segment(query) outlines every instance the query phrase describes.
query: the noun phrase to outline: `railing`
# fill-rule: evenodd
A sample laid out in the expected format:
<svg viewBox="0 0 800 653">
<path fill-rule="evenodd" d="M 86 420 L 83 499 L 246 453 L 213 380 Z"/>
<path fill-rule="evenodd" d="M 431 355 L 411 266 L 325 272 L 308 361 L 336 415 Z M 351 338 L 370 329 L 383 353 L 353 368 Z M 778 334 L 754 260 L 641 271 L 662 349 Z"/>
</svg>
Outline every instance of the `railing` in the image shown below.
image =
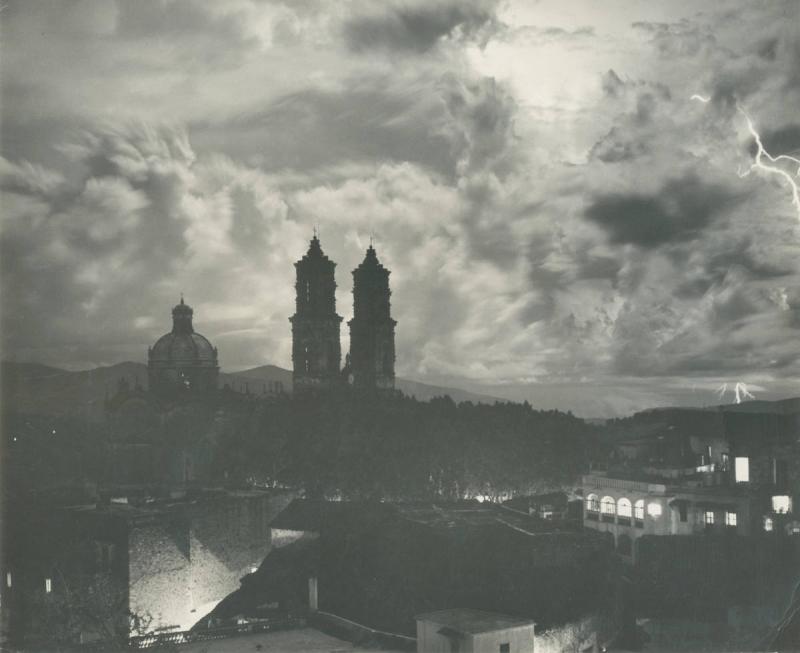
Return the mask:
<svg viewBox="0 0 800 653">
<path fill-rule="evenodd" d="M 201 641 L 218 640 L 245 634 L 259 633 L 305 627 L 307 622 L 304 618 L 291 617 L 281 618 L 209 629 L 163 633 L 153 633 L 142 636 L 132 637 L 129 641 L 129 647 L 135 649 L 144 649 L 171 644 L 180 644 Z"/>
</svg>

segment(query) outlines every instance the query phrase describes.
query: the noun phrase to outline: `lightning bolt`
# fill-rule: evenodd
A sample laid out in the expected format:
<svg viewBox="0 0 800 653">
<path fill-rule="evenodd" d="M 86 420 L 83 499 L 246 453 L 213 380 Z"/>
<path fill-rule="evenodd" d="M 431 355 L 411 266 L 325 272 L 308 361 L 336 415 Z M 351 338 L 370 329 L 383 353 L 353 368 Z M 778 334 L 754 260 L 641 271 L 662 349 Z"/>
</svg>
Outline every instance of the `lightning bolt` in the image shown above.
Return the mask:
<svg viewBox="0 0 800 653">
<path fill-rule="evenodd" d="M 745 119 L 749 133 L 753 138 L 757 146 L 757 151 L 753 161 L 747 170 L 738 172 L 741 179 L 758 170 L 771 175 L 777 175 L 787 183 L 791 189 L 792 203 L 797 213 L 798 220 L 800 220 L 800 188 L 797 183 L 800 176 L 800 159 L 789 155 L 772 156 L 765 148 L 752 119 L 745 109 L 737 102 L 737 110 Z M 689 98 L 705 104 L 710 102 L 711 98 L 695 94 Z M 793 167 L 797 165 L 797 172 L 793 175 L 778 164 L 787 163 Z"/>
<path fill-rule="evenodd" d="M 740 381 L 735 384 L 733 389 L 735 402 L 736 404 L 740 404 L 744 399 L 755 399 L 755 396 L 750 391 L 746 383 Z M 716 391 L 717 395 L 721 401 L 727 393 L 729 388 L 728 383 L 723 383 Z"/>
<path fill-rule="evenodd" d="M 762 170 L 770 174 L 778 175 L 788 182 L 792 193 L 792 201 L 800 221 L 800 190 L 796 179 L 800 176 L 800 159 L 787 155 L 779 155 L 775 157 L 769 154 L 764 147 L 759 134 L 755 128 L 752 120 L 742 106 L 737 104 L 737 109 L 745 118 L 749 132 L 754 139 L 758 148 L 754 160 L 749 169 L 739 175 L 745 177 L 755 170 Z M 787 162 L 793 166 L 797 165 L 797 172 L 793 175 L 775 164 L 782 161 Z M 768 160 L 766 164 L 763 159 Z"/>
<path fill-rule="evenodd" d="M 743 399 L 755 399 L 754 395 L 750 393 L 746 384 L 741 382 L 737 382 L 734 389 L 735 393 L 735 400 L 737 404 L 741 403 Z"/>
</svg>

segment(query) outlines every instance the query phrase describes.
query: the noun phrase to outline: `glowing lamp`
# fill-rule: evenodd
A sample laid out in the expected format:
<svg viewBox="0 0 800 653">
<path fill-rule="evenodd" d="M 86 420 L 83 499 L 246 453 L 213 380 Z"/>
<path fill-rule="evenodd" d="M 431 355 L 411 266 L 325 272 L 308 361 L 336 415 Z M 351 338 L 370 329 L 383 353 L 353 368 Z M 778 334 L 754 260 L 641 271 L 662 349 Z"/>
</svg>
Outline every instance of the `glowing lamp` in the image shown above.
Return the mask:
<svg viewBox="0 0 800 653">
<path fill-rule="evenodd" d="M 660 503 L 652 502 L 648 504 L 647 509 L 648 515 L 653 518 L 657 518 L 661 516 L 662 512 L 662 507 Z"/>
</svg>

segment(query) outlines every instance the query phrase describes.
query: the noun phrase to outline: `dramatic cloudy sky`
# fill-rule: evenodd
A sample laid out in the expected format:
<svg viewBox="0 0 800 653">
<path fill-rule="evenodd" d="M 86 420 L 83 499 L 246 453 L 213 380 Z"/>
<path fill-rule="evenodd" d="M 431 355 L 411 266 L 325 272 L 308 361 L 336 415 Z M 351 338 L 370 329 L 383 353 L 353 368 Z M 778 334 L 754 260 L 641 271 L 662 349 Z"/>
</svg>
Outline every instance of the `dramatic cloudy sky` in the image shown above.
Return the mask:
<svg viewBox="0 0 800 653">
<path fill-rule="evenodd" d="M 293 262 L 305 251 L 314 224 L 319 224 L 324 251 L 337 261 L 338 307 L 345 320 L 351 316 L 351 272 L 374 232 L 379 256 L 391 269 L 400 376 L 436 383 L 449 383 L 599 417 L 667 403 L 713 404 L 717 386 L 744 380 L 762 398 L 800 395 L 800 217 L 786 178 L 757 171 L 743 177 L 756 152 L 738 103 L 749 113 L 770 154 L 799 154 L 800 128 L 800 6 L 797 2 L 584 0 L 468 1 L 182 0 L 4 1 L 0 14 L 2 29 L 2 356 L 76 369 L 145 358 L 147 345 L 170 327 L 170 311 L 182 290 L 195 310 L 195 326 L 218 346 L 223 368 L 231 371 L 269 362 L 290 367 Z"/>
</svg>

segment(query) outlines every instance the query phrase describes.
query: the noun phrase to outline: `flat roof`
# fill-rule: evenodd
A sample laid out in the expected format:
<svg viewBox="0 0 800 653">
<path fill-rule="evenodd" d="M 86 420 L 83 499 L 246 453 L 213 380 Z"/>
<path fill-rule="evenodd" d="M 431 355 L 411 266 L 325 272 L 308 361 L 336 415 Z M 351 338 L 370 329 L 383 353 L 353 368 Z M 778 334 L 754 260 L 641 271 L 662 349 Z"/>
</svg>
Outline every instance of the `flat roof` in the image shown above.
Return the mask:
<svg viewBox="0 0 800 653">
<path fill-rule="evenodd" d="M 501 614 L 466 608 L 454 608 L 421 614 L 414 617 L 418 621 L 428 621 L 462 634 L 477 634 L 527 626 L 535 626 L 535 621 L 528 619 L 524 619 Z"/>
</svg>

